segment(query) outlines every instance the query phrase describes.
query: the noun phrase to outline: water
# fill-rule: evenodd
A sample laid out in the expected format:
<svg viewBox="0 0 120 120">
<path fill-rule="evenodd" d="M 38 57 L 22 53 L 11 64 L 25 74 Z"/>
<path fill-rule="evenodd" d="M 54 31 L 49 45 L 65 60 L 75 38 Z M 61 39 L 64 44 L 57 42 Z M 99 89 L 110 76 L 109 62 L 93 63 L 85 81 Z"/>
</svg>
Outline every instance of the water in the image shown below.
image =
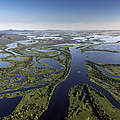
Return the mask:
<svg viewBox="0 0 120 120">
<path fill-rule="evenodd" d="M 65 68 L 56 61 L 52 59 L 46 58 L 42 59 L 39 61 L 42 62 L 44 64 L 51 66 L 53 66 L 53 68 L 58 69 L 60 69 Z"/>
<path fill-rule="evenodd" d="M 8 62 L 0 61 L 0 67 L 6 67 L 10 65 L 10 63 Z"/>
<path fill-rule="evenodd" d="M 33 49 L 40 52 L 54 52 L 55 50 L 42 49 L 31 48 Z"/>
<path fill-rule="evenodd" d="M 10 43 L 12 44 L 8 44 L 7 47 L 9 47 L 4 50 L 16 56 L 22 56 L 22 55 L 11 50 L 11 49 L 16 48 L 17 48 L 17 43 Z"/>
<path fill-rule="evenodd" d="M 69 103 L 68 93 L 71 87 L 72 87 L 77 84 L 85 84 L 90 86 L 94 88 L 98 91 L 102 93 L 109 101 L 111 104 L 117 108 L 120 108 L 120 103 L 114 99 L 112 95 L 103 88 L 100 86 L 90 81 L 90 79 L 87 74 L 88 66 L 87 68 L 85 60 L 90 60 L 97 63 L 112 64 L 120 64 L 119 59 L 120 61 L 120 53 L 116 53 L 96 51 L 88 51 L 84 53 L 82 53 L 81 54 L 80 49 L 75 49 L 80 46 L 78 46 L 70 44 L 56 44 L 58 45 L 54 45 L 54 47 L 58 47 L 60 48 L 65 47 L 70 49 L 70 52 L 72 56 L 72 64 L 70 73 L 66 80 L 60 83 L 55 89 L 49 104 L 48 108 L 43 114 L 40 119 L 47 120 L 60 120 L 64 119 L 67 115 Z M 36 59 L 36 57 L 33 57 L 34 65 L 35 63 L 35 68 L 54 68 L 59 70 L 49 73 L 46 74 L 53 74 L 62 71 L 64 67 L 58 62 L 55 59 L 54 61 L 54 56 L 58 55 L 61 53 L 58 49 L 58 54 L 46 55 L 39 55 L 43 57 L 40 59 L 41 65 Z M 0 107 L 2 108 L 4 105 L 6 110 L 7 106 L 5 106 L 6 102 L 4 101 L 8 101 L 8 103 L 11 103 L 10 110 L 9 112 L 4 114 L 4 110 L 1 109 L 2 112 L 0 112 L 0 116 L 5 116 L 11 113 L 15 108 L 20 101 L 22 99 L 18 98 L 12 98 L 11 99 L 7 98 L 1 100 L 2 106 L 0 103 Z M 21 86 L 20 88 L 14 89 L 11 88 L 9 91 L 5 91 L 0 93 L 1 95 L 7 93 L 12 93 L 21 91 L 25 91 L 43 87 L 50 84 L 44 82 L 44 84 L 33 85 L 29 86 L 29 84 L 26 84 L 26 87 Z M 39 74 L 31 75 L 27 74 L 29 75 L 20 75 L 6 78 L 0 79 L 1 80 L 7 80 L 9 81 L 11 79 L 20 78 L 21 76 L 21 79 L 17 81 L 14 81 L 13 84 L 19 84 L 25 81 L 27 79 L 23 77 L 34 77 L 43 75 L 47 75 L 45 74 Z M 21 55 L 11 50 L 13 48 L 18 48 L 17 43 L 11 43 L 13 44 L 9 44 L 7 49 L 5 49 L 6 51 L 11 53 L 17 56 L 21 56 Z M 11 63 L 7 62 L 0 61 L 0 67 L 4 67 L 10 65 L 10 64 Z M 35 41 L 24 41 L 20 43 L 22 43 L 25 45 L 30 45 L 36 43 Z M 42 52 L 54 52 L 55 50 L 50 51 L 52 50 L 46 49 L 45 50 L 33 49 Z M 102 68 L 101 69 L 105 74 L 111 77 L 119 77 L 117 76 L 113 76 Z M 14 59 L 21 60 L 21 57 L 11 57 L 11 59 Z M 99 49 L 106 48 L 106 46 L 105 46 L 101 48 L 96 48 Z M 62 56 L 61 58 L 65 59 L 66 58 L 61 55 L 58 57 Z M 17 101 L 12 104 L 12 101 L 14 101 L 14 99 Z M 26 48 L 26 50 L 30 51 L 32 50 L 30 50 Z M 36 82 L 40 80 L 39 78 Z"/>
<path fill-rule="evenodd" d="M 118 43 L 114 44 L 103 44 L 95 48 L 96 49 L 102 49 L 113 50 L 120 51 L 120 44 L 116 44 Z"/>
<path fill-rule="evenodd" d="M 96 63 L 110 64 L 120 64 L 120 53 L 105 52 L 101 51 L 103 52 L 99 51 L 88 51 L 83 54 L 86 55 L 88 60 L 92 61 Z"/>
<path fill-rule="evenodd" d="M 0 99 L 0 117 L 6 116 L 10 114 L 11 112 L 12 114 L 12 112 L 16 107 L 18 105 L 22 98 L 20 95 L 19 97 L 9 98 L 4 98 Z"/>
<path fill-rule="evenodd" d="M 120 76 L 114 75 L 106 71 L 105 68 L 102 67 L 97 65 L 97 67 L 103 71 L 107 76 L 115 78 L 120 78 Z"/>
<path fill-rule="evenodd" d="M 15 60 L 21 61 L 23 59 L 20 57 L 11 57 L 8 59 Z"/>
<path fill-rule="evenodd" d="M 18 41 L 18 43 L 25 45 L 31 45 L 39 43 L 37 42 L 39 41 L 29 40 L 21 40 L 23 41 Z"/>
<path fill-rule="evenodd" d="M 49 104 L 48 108 L 43 114 L 40 118 L 40 119 L 45 120 L 63 120 L 67 115 L 69 102 L 68 93 L 71 87 L 72 87 L 77 84 L 85 84 L 90 86 L 94 88 L 98 91 L 105 95 L 111 104 L 116 107 L 120 109 L 120 103 L 114 99 L 112 95 L 103 88 L 100 86 L 90 81 L 90 79 L 87 74 L 87 72 L 88 68 L 87 68 L 85 60 L 86 60 L 85 56 L 82 54 L 81 54 L 79 49 L 74 49 L 76 48 L 75 46 L 70 48 L 70 51 L 72 55 L 72 64 L 71 71 L 69 75 L 66 80 L 59 84 L 55 89 Z M 78 72 L 79 70 L 81 71 L 80 73 Z"/>
<path fill-rule="evenodd" d="M 45 66 L 40 64 L 36 59 L 36 57 L 34 57 L 33 60 L 35 64 L 35 67 L 42 68 L 49 68 Z"/>
<path fill-rule="evenodd" d="M 10 56 L 10 54 L 6 54 L 0 53 L 0 58 L 4 58 Z"/>
</svg>

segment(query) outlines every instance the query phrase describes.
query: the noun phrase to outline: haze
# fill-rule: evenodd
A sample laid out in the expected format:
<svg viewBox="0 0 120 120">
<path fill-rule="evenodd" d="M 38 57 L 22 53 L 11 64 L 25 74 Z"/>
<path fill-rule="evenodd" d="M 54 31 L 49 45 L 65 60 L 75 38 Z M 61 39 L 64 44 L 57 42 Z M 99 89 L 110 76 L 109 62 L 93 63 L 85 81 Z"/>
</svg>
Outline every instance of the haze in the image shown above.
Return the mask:
<svg viewBox="0 0 120 120">
<path fill-rule="evenodd" d="M 1 0 L 0 3 L 0 28 L 1 30 L 8 29 L 32 29 L 36 30 L 47 29 L 53 29 L 74 30 L 98 30 L 102 29 L 108 30 L 106 29 L 112 30 L 116 29 L 117 31 L 120 27 L 120 17 L 119 12 L 120 14 L 120 9 L 119 4 L 120 6 L 120 1 L 118 0 L 99 0 L 101 1 L 95 0 Z"/>
</svg>

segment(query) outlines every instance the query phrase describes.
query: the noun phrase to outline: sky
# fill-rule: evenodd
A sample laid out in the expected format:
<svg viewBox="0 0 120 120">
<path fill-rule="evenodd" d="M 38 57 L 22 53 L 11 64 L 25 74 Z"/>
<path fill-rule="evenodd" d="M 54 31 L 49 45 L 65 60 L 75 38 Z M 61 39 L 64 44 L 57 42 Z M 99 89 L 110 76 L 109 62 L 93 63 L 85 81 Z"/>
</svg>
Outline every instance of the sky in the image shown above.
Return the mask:
<svg viewBox="0 0 120 120">
<path fill-rule="evenodd" d="M 52 29 L 75 30 L 120 30 L 120 0 L 0 0 L 0 30 L 11 29 L 28 29 L 33 30 Z"/>
</svg>

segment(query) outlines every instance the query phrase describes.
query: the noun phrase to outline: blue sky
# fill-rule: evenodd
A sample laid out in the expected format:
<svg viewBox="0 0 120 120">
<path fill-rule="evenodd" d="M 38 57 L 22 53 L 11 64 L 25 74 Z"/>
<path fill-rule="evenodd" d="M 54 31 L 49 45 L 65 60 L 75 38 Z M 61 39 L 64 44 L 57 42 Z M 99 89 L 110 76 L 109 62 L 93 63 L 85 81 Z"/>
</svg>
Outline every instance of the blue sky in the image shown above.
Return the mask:
<svg viewBox="0 0 120 120">
<path fill-rule="evenodd" d="M 120 0 L 0 0 L 0 29 L 71 29 L 75 30 L 92 29 L 120 29 Z"/>
</svg>

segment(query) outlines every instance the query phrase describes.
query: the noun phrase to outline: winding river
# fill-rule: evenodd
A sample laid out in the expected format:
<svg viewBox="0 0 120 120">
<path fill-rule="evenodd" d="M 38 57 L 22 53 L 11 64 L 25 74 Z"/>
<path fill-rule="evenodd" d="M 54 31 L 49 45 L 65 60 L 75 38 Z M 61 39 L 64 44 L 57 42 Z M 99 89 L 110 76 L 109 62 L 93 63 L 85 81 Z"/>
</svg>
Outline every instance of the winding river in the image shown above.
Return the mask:
<svg viewBox="0 0 120 120">
<path fill-rule="evenodd" d="M 86 65 L 86 58 L 84 54 L 81 54 L 79 49 L 76 49 L 76 46 L 72 46 L 74 47 L 70 47 L 70 51 L 72 56 L 72 64 L 71 71 L 69 75 L 66 80 L 59 84 L 55 89 L 49 104 L 48 108 L 43 114 L 40 118 L 40 120 L 64 120 L 64 119 L 67 115 L 69 102 L 68 93 L 71 87 L 72 87 L 77 84 L 85 84 L 90 86 L 94 88 L 98 91 L 102 93 L 109 101 L 113 106 L 120 109 L 120 103 L 114 99 L 114 98 L 110 93 L 100 86 L 95 83 L 90 81 L 90 79 L 87 74 L 88 67 Z M 79 70 L 80 72 L 80 73 L 78 72 Z"/>
<path fill-rule="evenodd" d="M 71 55 L 72 55 L 72 62 L 71 71 L 66 80 L 60 83 L 55 89 L 49 104 L 48 108 L 43 114 L 40 118 L 40 120 L 64 120 L 64 119 L 67 115 L 69 103 L 69 99 L 68 95 L 70 88 L 77 84 L 85 84 L 90 86 L 94 88 L 98 91 L 102 93 L 109 101 L 113 106 L 120 109 L 120 103 L 114 99 L 114 98 L 110 93 L 100 86 L 93 82 L 91 82 L 89 77 L 87 73 L 88 68 L 85 61 L 88 59 L 84 53 L 82 54 L 80 51 L 80 49 L 75 49 L 79 46 L 74 45 L 69 47 Z M 46 58 L 41 60 L 41 62 L 44 64 L 55 68 L 58 69 L 57 71 L 50 73 L 47 74 L 53 74 L 57 72 L 59 72 L 63 70 L 63 66 L 62 66 L 58 63 L 55 61 L 51 59 Z M 29 88 L 22 88 L 17 90 L 13 90 L 1 93 L 0 94 L 11 93 L 19 91 L 26 91 L 31 89 L 38 88 L 48 85 L 49 84 L 45 84 L 43 85 L 33 86 Z M 0 80 L 11 79 L 13 79 L 18 77 L 22 77 L 32 76 L 30 77 L 43 75 L 45 74 L 39 74 L 37 75 L 27 75 L 12 77 L 5 78 Z M 33 59 L 36 67 L 48 67 L 46 66 L 40 65 L 39 62 L 38 63 L 35 56 Z M 16 97 L 15 100 L 19 100 L 12 106 L 16 107 L 16 106 L 22 98 L 20 98 Z M 101 68 L 105 74 L 111 77 L 111 74 L 107 73 L 104 69 Z M 0 117 L 3 116 L 7 115 L 6 114 L 2 115 L 3 111 L 0 109 L 2 112 L 0 113 Z M 4 98 L 0 100 L 2 100 L 6 99 L 9 100 L 9 98 Z M 12 53 L 14 53 L 8 50 L 10 49 L 6 49 L 6 50 Z M 12 110 L 8 112 L 10 113 L 13 109 L 10 109 Z M 117 76 L 112 76 L 115 77 L 119 77 Z M 10 47 L 13 48 L 13 47 L 14 46 Z M 11 98 L 10 101 L 12 100 Z M 2 106 L 1 104 L 0 106 Z M 59 52 L 58 53 L 59 55 Z"/>
</svg>

